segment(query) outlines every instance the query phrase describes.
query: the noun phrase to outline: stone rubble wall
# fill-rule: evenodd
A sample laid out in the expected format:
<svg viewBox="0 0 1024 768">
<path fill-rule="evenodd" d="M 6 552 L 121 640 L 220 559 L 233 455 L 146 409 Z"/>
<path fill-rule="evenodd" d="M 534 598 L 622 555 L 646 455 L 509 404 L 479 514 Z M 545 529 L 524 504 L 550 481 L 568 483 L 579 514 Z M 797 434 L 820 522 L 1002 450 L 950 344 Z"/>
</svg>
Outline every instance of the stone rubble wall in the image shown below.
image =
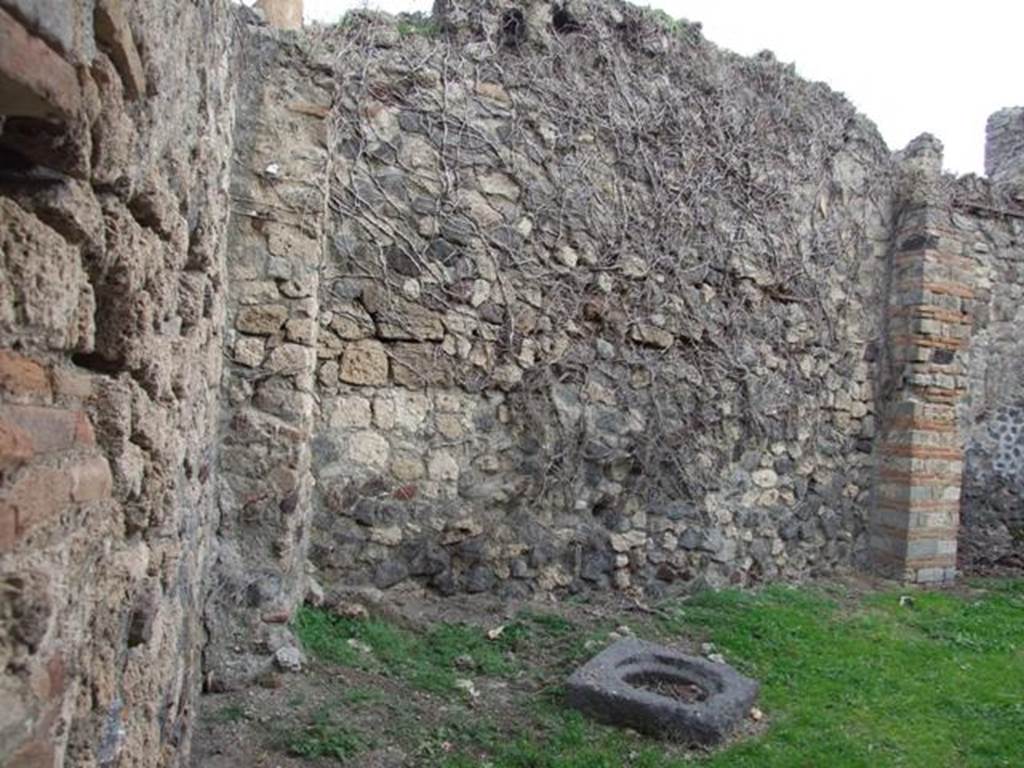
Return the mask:
<svg viewBox="0 0 1024 768">
<path fill-rule="evenodd" d="M 1021 108 L 1000 111 L 989 121 L 987 163 L 995 166 L 992 182 L 967 178 L 959 181 L 952 195 L 957 210 L 953 221 L 972 248 L 978 261 L 978 308 L 971 337 L 972 355 L 967 396 L 961 415 L 966 444 L 960 536 L 960 562 L 963 569 L 985 572 L 1024 568 L 1024 339 L 1020 330 L 1024 325 L 1024 129 Z"/>
<path fill-rule="evenodd" d="M 275 653 L 294 643 L 287 626 L 304 594 L 312 501 L 311 449 L 316 401 L 314 382 L 318 334 L 320 261 L 324 241 L 330 166 L 327 137 L 334 88 L 330 69 L 311 60 L 303 50 L 263 28 L 252 27 L 241 56 L 253 76 L 245 79 L 238 98 L 227 279 L 228 324 L 218 476 L 221 517 L 205 622 L 211 635 L 205 661 L 208 687 L 216 690 L 246 682 L 267 671 Z"/>
<path fill-rule="evenodd" d="M 611 1 L 439 2 L 432 20 L 354 12 L 337 28 L 269 31 L 254 12 L 217 0 L 0 0 L 0 760 L 6 766 L 185 765 L 198 690 L 223 690 L 302 663 L 288 626 L 303 597 L 322 600 L 311 575 L 331 589 L 528 594 L 610 588 L 647 593 L 823 575 L 888 559 L 891 573 L 916 580 L 948 580 L 958 545 L 961 567 L 1021 567 L 1024 261 L 1019 108 L 998 113 L 989 125 L 992 180 L 941 176 L 938 145 L 924 136 L 894 158 L 871 125 L 825 85 L 805 82 L 767 53 L 748 60 L 717 49 L 692 25 Z"/>
<path fill-rule="evenodd" d="M 186 763 L 204 640 L 201 609 L 217 515 L 214 481 L 224 319 L 226 189 L 232 140 L 231 14 L 225 1 L 1 0 L 0 10 L 0 485 L 0 763 L 10 768 L 53 766 L 177 765 Z"/>
<path fill-rule="evenodd" d="M 993 114 L 987 121 L 986 133 L 985 173 L 997 186 L 1008 190 L 1012 188 L 1018 193 L 1024 192 L 1024 107 L 1017 106 L 1004 109 Z"/>
<path fill-rule="evenodd" d="M 892 159 L 875 132 L 842 98 L 765 56 L 750 61 L 719 51 L 689 25 L 668 29 L 639 9 L 604 3 L 576 5 L 577 15 L 555 21 L 550 3 L 533 2 L 517 13 L 487 2 L 465 12 L 454 4 L 420 34 L 401 34 L 393 20 L 371 14 L 351 14 L 337 39 L 339 81 L 329 244 L 321 274 L 317 380 L 320 408 L 313 448 L 317 511 L 311 554 L 325 584 L 517 594 L 589 586 L 659 590 L 681 585 L 739 583 L 831 572 L 866 560 L 866 524 L 873 484 L 873 441 L 894 185 Z"/>
</svg>

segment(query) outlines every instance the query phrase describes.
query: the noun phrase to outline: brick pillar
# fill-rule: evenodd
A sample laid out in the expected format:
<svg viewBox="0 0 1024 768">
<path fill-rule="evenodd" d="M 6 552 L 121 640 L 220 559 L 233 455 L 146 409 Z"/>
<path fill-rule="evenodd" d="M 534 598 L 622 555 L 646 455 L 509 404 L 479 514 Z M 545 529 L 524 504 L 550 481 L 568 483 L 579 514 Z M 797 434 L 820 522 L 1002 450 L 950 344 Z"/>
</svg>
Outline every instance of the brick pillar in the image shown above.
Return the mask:
<svg viewBox="0 0 1024 768">
<path fill-rule="evenodd" d="M 916 583 L 952 582 L 956 573 L 956 550 L 963 458 L 963 444 L 956 411 L 957 402 L 966 392 L 966 357 L 971 325 L 973 261 L 965 255 L 938 185 L 941 172 L 941 143 L 926 134 L 910 144 L 901 157 L 903 188 L 893 252 L 888 317 L 888 349 L 891 377 L 884 385 L 875 508 L 872 520 L 871 542 L 875 563 L 884 574 Z"/>
</svg>

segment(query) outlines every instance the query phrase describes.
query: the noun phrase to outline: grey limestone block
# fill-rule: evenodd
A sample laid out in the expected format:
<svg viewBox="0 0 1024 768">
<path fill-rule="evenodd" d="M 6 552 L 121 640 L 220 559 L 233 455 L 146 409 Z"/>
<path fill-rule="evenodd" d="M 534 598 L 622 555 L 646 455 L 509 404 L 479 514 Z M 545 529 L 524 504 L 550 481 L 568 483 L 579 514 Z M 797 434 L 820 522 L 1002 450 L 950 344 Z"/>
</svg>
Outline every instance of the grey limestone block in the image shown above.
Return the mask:
<svg viewBox="0 0 1024 768">
<path fill-rule="evenodd" d="M 610 646 L 572 674 L 567 683 L 568 705 L 606 724 L 631 728 L 658 737 L 692 744 L 711 745 L 721 742 L 732 732 L 748 713 L 759 692 L 759 684 L 729 666 L 634 638 L 626 638 Z M 654 692 L 657 687 L 690 685 L 703 694 L 690 701 Z"/>
</svg>

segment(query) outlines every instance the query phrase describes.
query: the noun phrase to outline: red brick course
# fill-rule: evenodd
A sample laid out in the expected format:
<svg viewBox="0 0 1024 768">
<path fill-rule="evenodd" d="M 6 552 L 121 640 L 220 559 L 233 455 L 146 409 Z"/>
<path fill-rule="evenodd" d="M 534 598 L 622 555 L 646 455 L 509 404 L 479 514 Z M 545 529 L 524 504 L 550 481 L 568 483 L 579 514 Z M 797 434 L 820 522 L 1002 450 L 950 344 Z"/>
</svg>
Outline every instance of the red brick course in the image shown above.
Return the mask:
<svg viewBox="0 0 1024 768">
<path fill-rule="evenodd" d="M 876 559 L 889 565 L 896 566 L 908 572 L 923 568 L 933 568 L 956 567 L 956 554 L 944 554 L 925 557 L 908 557 L 894 552 L 876 551 Z"/>
<path fill-rule="evenodd" d="M 94 455 L 60 467 L 35 466 L 26 468 L 19 472 L 0 499 L 0 552 L 10 551 L 20 539 L 34 528 L 55 517 L 72 505 L 100 501 L 111 497 L 113 482 L 109 463 L 105 457 Z"/>
<path fill-rule="evenodd" d="M 48 399 L 51 394 L 50 380 L 44 367 L 35 361 L 8 350 L 0 350 L 0 391 L 17 396 L 31 396 Z"/>
<path fill-rule="evenodd" d="M 64 408 L 46 404 L 27 404 L 20 402 L 7 402 L 0 405 L 0 552 L 10 552 L 22 537 L 39 525 L 55 517 L 72 505 L 98 501 L 112 496 L 112 474 L 107 459 L 96 452 L 96 435 L 89 416 L 78 408 Z M 54 394 L 50 371 L 41 363 L 9 350 L 0 350 L 0 393 L 8 397 L 49 402 Z M 90 388 L 88 378 L 72 373 L 60 377 L 62 398 L 89 393 Z"/>
<path fill-rule="evenodd" d="M 943 432 L 956 433 L 958 430 L 956 423 L 951 421 L 910 418 L 896 418 L 888 421 L 887 425 L 890 431 L 898 431 L 907 430 L 931 432 Z"/>
<path fill-rule="evenodd" d="M 916 346 L 930 348 L 946 349 L 955 351 L 965 349 L 968 343 L 967 339 L 955 338 L 936 337 L 923 335 L 913 335 L 909 336 L 896 336 L 892 337 L 892 342 L 895 347 L 912 347 Z"/>
<path fill-rule="evenodd" d="M 83 411 L 41 406 L 7 405 L 0 408 L 0 423 L 7 423 L 18 427 L 30 436 L 36 453 L 51 453 L 95 446 L 95 433 L 88 417 Z"/>
<path fill-rule="evenodd" d="M 928 539 L 945 540 L 956 539 L 957 529 L 948 527 L 918 528 L 902 528 L 880 525 L 877 530 L 895 541 L 914 541 Z"/>
<path fill-rule="evenodd" d="M 0 416 L 0 472 L 22 465 L 32 459 L 35 453 L 32 439 L 28 432 L 17 425 L 4 420 Z"/>
<path fill-rule="evenodd" d="M 923 445 L 903 444 L 890 444 L 882 446 L 882 454 L 888 456 L 898 456 L 916 458 L 927 458 L 957 460 L 962 459 L 963 454 L 960 448 L 947 448 Z"/>
</svg>

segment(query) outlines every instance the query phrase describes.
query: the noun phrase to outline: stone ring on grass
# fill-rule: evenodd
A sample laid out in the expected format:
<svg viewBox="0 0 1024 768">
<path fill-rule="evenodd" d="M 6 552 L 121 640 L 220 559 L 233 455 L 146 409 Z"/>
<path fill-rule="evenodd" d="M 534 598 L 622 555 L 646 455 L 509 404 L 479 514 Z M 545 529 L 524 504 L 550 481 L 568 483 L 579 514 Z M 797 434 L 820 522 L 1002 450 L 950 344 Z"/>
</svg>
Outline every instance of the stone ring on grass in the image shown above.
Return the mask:
<svg viewBox="0 0 1024 768">
<path fill-rule="evenodd" d="M 711 745 L 721 742 L 732 732 L 750 710 L 759 690 L 758 682 L 740 674 L 728 665 L 680 653 L 666 647 L 627 637 L 610 646 L 572 674 L 568 681 L 568 701 L 571 706 L 604 723 L 631 728 L 654 736 L 692 744 Z"/>
</svg>

